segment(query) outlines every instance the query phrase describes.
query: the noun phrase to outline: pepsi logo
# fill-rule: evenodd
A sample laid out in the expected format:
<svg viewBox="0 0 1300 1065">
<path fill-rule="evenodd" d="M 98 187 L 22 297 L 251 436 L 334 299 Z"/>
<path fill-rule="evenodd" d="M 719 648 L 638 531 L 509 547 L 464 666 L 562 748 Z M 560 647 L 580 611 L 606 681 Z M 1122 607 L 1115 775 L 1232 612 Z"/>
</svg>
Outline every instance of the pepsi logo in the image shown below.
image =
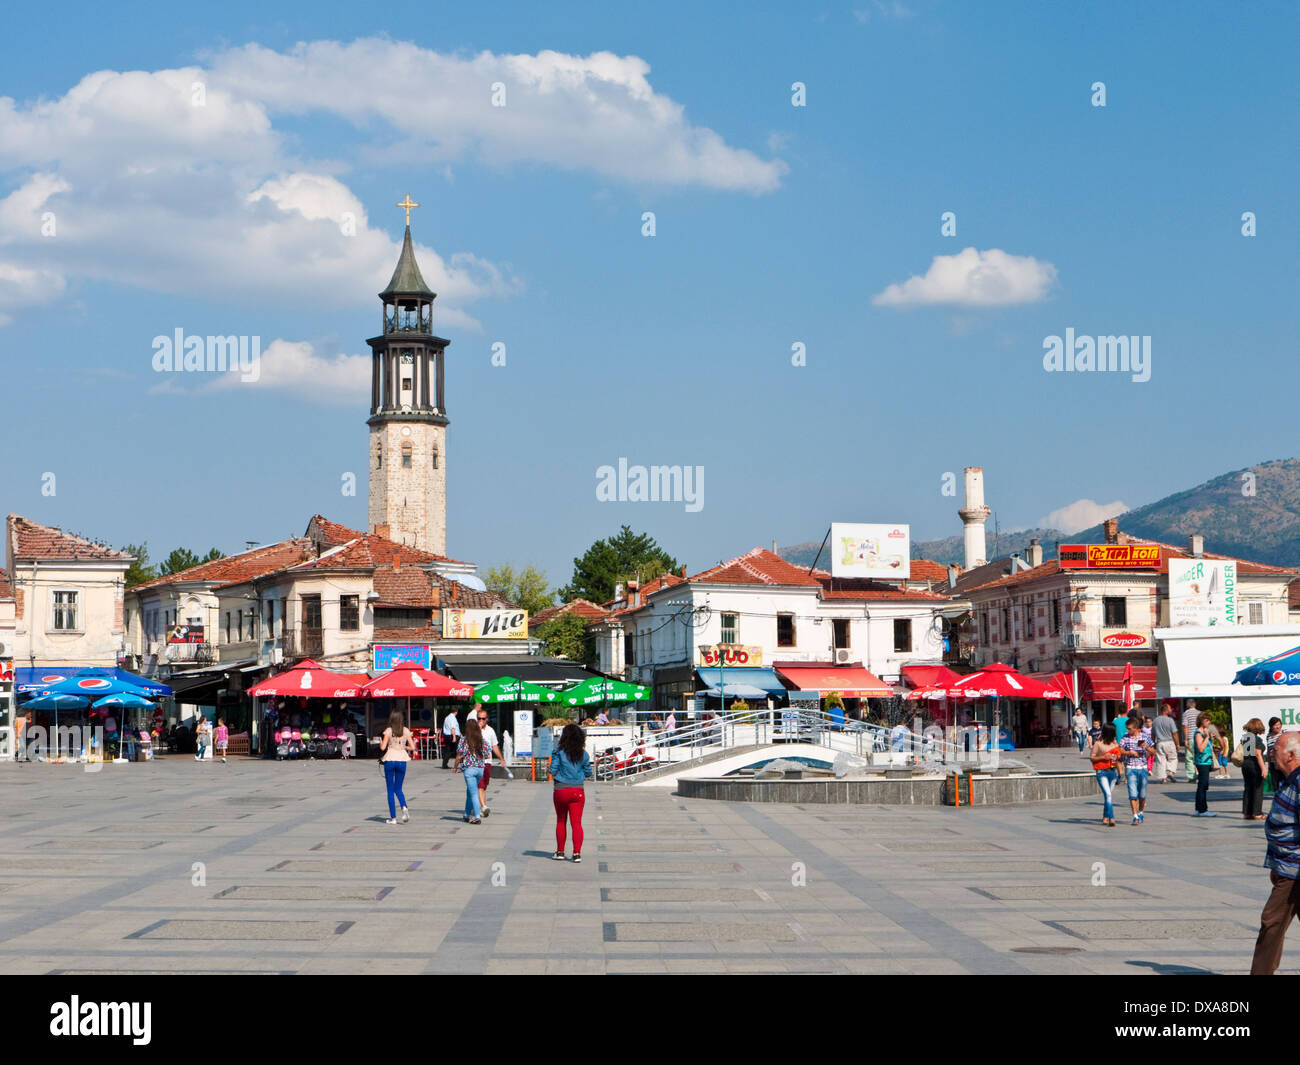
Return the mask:
<svg viewBox="0 0 1300 1065">
<path fill-rule="evenodd" d="M 109 680 L 101 678 L 88 678 L 77 681 L 77 687 L 86 690 L 100 690 L 111 687 L 112 683 Z"/>
<path fill-rule="evenodd" d="M 43 676 L 40 679 L 41 683 L 46 684 L 52 684 L 60 682 L 67 679 L 65 676 L 52 674 Z"/>
<path fill-rule="evenodd" d="M 1285 683 L 1287 674 L 1284 671 L 1279 670 L 1272 672 L 1272 680 L 1276 683 Z"/>
</svg>

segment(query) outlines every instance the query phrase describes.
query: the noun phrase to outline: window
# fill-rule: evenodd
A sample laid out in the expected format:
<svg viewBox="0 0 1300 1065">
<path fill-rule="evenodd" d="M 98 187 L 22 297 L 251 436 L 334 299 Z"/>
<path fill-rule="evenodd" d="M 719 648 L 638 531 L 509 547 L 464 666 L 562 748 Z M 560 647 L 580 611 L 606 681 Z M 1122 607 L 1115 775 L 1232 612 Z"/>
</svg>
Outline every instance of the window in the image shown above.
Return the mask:
<svg viewBox="0 0 1300 1065">
<path fill-rule="evenodd" d="M 633 633 L 629 632 L 625 634 L 624 643 L 625 665 L 631 666 L 636 664 L 635 645 L 635 638 Z"/>
<path fill-rule="evenodd" d="M 1060 605 L 1059 600 L 1053 599 L 1050 604 L 1051 630 L 1052 635 L 1057 635 L 1060 631 Z"/>
<path fill-rule="evenodd" d="M 725 644 L 732 644 L 737 642 L 737 627 L 738 615 L 734 613 L 723 613 L 721 616 L 721 642 Z"/>
<path fill-rule="evenodd" d="M 794 647 L 796 642 L 795 629 L 795 615 L 790 613 L 777 613 L 777 645 L 783 647 Z"/>
<path fill-rule="evenodd" d="M 343 595 L 340 599 L 340 629 L 346 631 L 357 631 L 359 627 L 359 595 Z"/>
<path fill-rule="evenodd" d="M 431 623 L 431 612 L 429 608 L 375 608 L 375 628 L 410 628 L 421 629 L 428 628 Z"/>
<path fill-rule="evenodd" d="M 77 606 L 77 591 L 53 591 L 53 630 L 58 631 L 78 631 Z"/>
<path fill-rule="evenodd" d="M 1264 622 L 1263 602 L 1248 602 L 1248 623 L 1252 625 L 1262 625 Z"/>
<path fill-rule="evenodd" d="M 376 461 L 375 465 L 376 469 L 382 469 L 383 464 L 382 447 L 381 444 L 376 446 L 376 451 L 375 453 Z"/>
<path fill-rule="evenodd" d="M 303 623 L 305 627 L 312 629 L 318 629 L 322 628 L 321 599 L 319 595 L 307 595 L 302 597 L 303 607 Z"/>
<path fill-rule="evenodd" d="M 899 618 L 894 620 L 894 649 L 895 653 L 904 652 L 910 652 L 912 648 L 912 618 Z"/>
<path fill-rule="evenodd" d="M 225 643 L 231 643 L 231 612 L 227 611 L 225 615 Z"/>
<path fill-rule="evenodd" d="M 403 391 L 412 391 L 412 378 L 402 378 L 401 386 Z"/>
<path fill-rule="evenodd" d="M 833 619 L 833 645 L 835 649 L 847 649 L 851 646 L 850 639 L 850 619 Z"/>
<path fill-rule="evenodd" d="M 1103 625 L 1110 627 L 1127 625 L 1126 614 L 1126 598 L 1116 596 L 1105 596 L 1103 600 Z"/>
<path fill-rule="evenodd" d="M 432 468 L 437 469 L 439 465 L 439 454 L 437 446 L 432 447 Z"/>
<path fill-rule="evenodd" d="M 244 639 L 244 617 L 242 609 L 237 612 L 237 640 L 242 643 Z"/>
<path fill-rule="evenodd" d="M 249 640 L 258 640 L 258 616 L 254 608 L 250 607 L 249 616 Z"/>
<path fill-rule="evenodd" d="M 1000 642 L 1011 642 L 1010 617 L 1010 609 L 1005 607 L 1001 609 L 1001 621 Z"/>
<path fill-rule="evenodd" d="M 267 620 L 267 633 L 268 639 L 274 639 L 276 631 L 275 628 L 276 603 L 275 599 L 268 599 L 265 604 L 264 615 Z"/>
<path fill-rule="evenodd" d="M 1025 635 L 1027 639 L 1033 639 L 1035 635 L 1036 630 L 1034 618 L 1034 608 L 1032 603 L 1025 605 Z"/>
<path fill-rule="evenodd" d="M 412 465 L 412 447 L 410 443 L 403 443 L 401 451 L 401 466 L 404 468 L 410 468 Z"/>
</svg>

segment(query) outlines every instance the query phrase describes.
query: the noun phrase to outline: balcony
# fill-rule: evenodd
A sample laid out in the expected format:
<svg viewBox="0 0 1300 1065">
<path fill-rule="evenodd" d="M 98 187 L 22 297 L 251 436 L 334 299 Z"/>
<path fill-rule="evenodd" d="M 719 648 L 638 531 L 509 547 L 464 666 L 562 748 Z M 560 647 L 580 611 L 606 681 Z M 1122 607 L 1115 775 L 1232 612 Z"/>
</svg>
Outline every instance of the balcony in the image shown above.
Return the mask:
<svg viewBox="0 0 1300 1065">
<path fill-rule="evenodd" d="M 323 630 L 319 628 L 310 628 L 303 625 L 297 632 L 287 631 L 281 636 L 281 644 L 285 660 L 316 657 L 323 654 Z"/>
</svg>

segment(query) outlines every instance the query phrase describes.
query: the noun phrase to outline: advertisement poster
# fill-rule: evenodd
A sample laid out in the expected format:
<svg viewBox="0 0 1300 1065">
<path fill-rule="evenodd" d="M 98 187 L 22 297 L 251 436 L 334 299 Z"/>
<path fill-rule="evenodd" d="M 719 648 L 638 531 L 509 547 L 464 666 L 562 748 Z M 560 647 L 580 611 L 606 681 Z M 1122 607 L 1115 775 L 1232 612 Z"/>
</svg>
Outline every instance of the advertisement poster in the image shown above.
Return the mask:
<svg viewBox="0 0 1300 1065">
<path fill-rule="evenodd" d="M 1186 626 L 1214 626 L 1235 625 L 1237 621 L 1236 600 L 1236 563 L 1231 561 L 1198 559 L 1169 559 L 1169 574 L 1170 627 Z"/>
<path fill-rule="evenodd" d="M 513 715 L 514 721 L 513 735 L 515 739 L 515 753 L 517 757 L 527 758 L 532 756 L 533 738 L 533 710 L 516 710 Z"/>
<path fill-rule="evenodd" d="M 204 625 L 193 625 L 179 624 L 173 626 L 168 630 L 167 639 L 167 644 L 204 644 Z"/>
<path fill-rule="evenodd" d="M 528 635 L 528 611 L 512 609 L 503 610 L 444 608 L 442 612 L 442 635 L 444 639 L 481 639 L 486 638 L 525 639 Z"/>
<path fill-rule="evenodd" d="M 1059 549 L 1058 560 L 1061 569 L 1159 568 L 1161 559 L 1159 544 L 1062 544 Z"/>
<path fill-rule="evenodd" d="M 910 577 L 910 525 L 891 525 L 851 523 L 832 523 L 830 536 L 831 572 L 834 577 L 904 580 Z"/>
<path fill-rule="evenodd" d="M 415 663 L 426 670 L 431 668 L 431 649 L 430 645 L 396 644 L 376 644 L 373 648 L 374 673 L 377 675 L 391 671 L 400 663 Z"/>
<path fill-rule="evenodd" d="M 737 646 L 724 647 L 724 654 L 721 663 L 723 667 L 756 667 L 762 665 L 763 651 L 761 646 Z M 717 667 L 719 663 L 719 652 L 717 646 L 699 648 L 699 665 L 705 667 Z"/>
</svg>

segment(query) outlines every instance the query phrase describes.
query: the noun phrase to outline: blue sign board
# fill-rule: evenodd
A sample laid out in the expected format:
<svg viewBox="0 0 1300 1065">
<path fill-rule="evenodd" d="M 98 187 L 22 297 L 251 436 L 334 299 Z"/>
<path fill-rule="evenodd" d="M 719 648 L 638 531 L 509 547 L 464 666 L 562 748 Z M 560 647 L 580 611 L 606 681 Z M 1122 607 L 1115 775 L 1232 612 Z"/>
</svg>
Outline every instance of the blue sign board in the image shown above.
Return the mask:
<svg viewBox="0 0 1300 1065">
<path fill-rule="evenodd" d="M 388 672 L 401 663 L 417 663 L 421 668 L 429 669 L 431 660 L 431 645 L 395 644 L 375 644 L 373 648 L 373 664 L 376 675 Z"/>
</svg>

